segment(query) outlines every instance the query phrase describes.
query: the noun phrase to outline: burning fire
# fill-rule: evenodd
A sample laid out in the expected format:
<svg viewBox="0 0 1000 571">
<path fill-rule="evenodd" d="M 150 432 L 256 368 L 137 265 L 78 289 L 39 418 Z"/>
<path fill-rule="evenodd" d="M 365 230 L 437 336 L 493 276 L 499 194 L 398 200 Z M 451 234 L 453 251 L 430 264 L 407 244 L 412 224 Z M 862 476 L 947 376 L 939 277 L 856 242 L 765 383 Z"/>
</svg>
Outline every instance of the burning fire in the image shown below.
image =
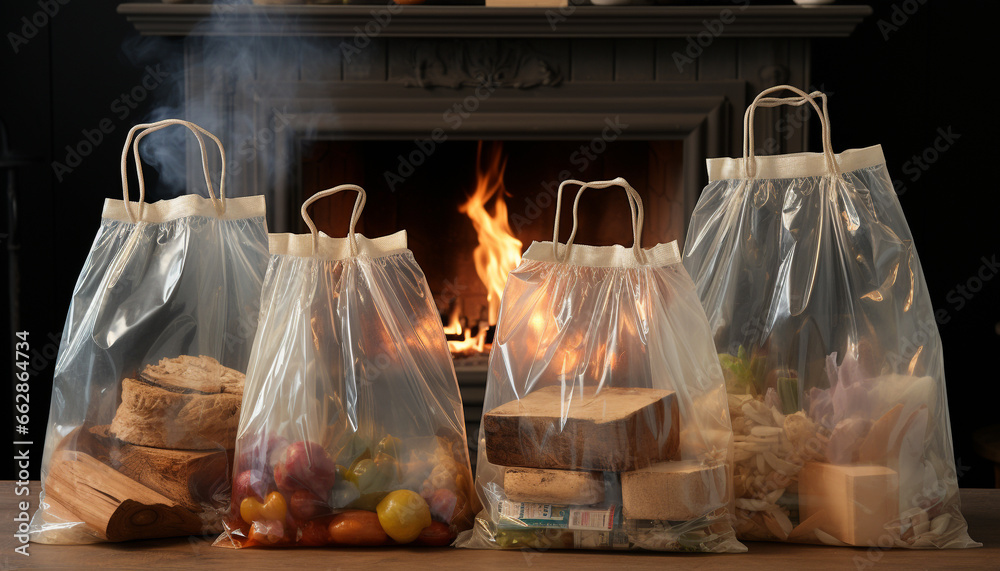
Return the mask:
<svg viewBox="0 0 1000 571">
<path fill-rule="evenodd" d="M 477 183 L 475 191 L 458 210 L 469 217 L 478 234 L 478 245 L 474 251 L 474 260 L 477 273 L 487 289 L 489 325 L 497 324 L 500 302 L 508 273 L 520 263 L 522 243 L 514 237 L 508 222 L 507 206 L 504 200 L 505 189 L 503 179 L 506 161 L 502 153 L 502 146 L 499 142 L 491 145 L 485 166 L 483 146 L 480 141 L 477 151 L 476 171 Z M 483 352 L 485 345 L 486 327 L 479 327 L 478 334 L 473 339 L 470 328 L 464 329 L 465 339 L 461 341 L 449 341 L 449 347 L 454 354 L 471 350 Z M 449 334 L 463 334 L 459 318 L 458 305 L 449 317 L 449 323 L 445 330 Z M 493 214 L 487 210 L 487 204 L 493 200 Z"/>
</svg>

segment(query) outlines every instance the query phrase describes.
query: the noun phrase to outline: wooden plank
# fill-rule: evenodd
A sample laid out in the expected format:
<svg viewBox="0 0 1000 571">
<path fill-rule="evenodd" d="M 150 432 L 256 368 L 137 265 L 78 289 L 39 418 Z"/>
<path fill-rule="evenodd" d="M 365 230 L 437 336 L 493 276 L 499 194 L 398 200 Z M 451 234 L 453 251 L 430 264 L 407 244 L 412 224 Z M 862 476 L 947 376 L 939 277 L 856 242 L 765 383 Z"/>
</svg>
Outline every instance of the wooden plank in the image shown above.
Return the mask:
<svg viewBox="0 0 1000 571">
<path fill-rule="evenodd" d="M 231 571 L 329 568 L 335 556 L 338 567 L 387 569 L 396 566 L 462 571 L 474 569 L 572 568 L 579 571 L 598 571 L 621 568 L 652 570 L 690 569 L 694 560 L 688 556 L 666 556 L 662 553 L 580 552 L 557 550 L 518 550 L 500 551 L 405 547 L 358 549 L 260 549 L 249 552 L 210 547 L 216 536 L 192 537 L 185 540 L 160 540 L 131 544 L 127 547 L 105 545 L 26 545 L 30 558 L 12 551 L 21 544 L 12 533 L 0 534 L 0 550 L 6 563 L 17 569 L 130 571 L 143 568 L 163 568 Z M 745 571 L 749 568 L 775 569 L 804 568 L 813 571 L 840 571 L 861 566 L 877 570 L 906 571 L 935 568 L 961 570 L 995 569 L 1000 551 L 1000 490 L 964 489 L 959 492 L 973 538 L 985 543 L 983 548 L 962 550 L 890 550 L 825 547 L 764 542 L 748 542 L 749 554 L 696 557 L 700 570 Z M 0 512 L 16 516 L 20 511 L 18 502 L 28 501 L 32 510 L 37 508 L 40 485 L 32 481 L 29 495 L 17 495 L 14 481 L 0 482 Z"/>
<path fill-rule="evenodd" d="M 499 465 L 553 469 L 621 471 L 644 467 L 659 461 L 673 459 L 678 447 L 679 430 L 676 395 L 672 391 L 636 388 L 606 387 L 595 394 L 576 395 L 565 399 L 560 386 L 550 385 L 533 391 L 522 397 L 492 409 L 483 416 L 485 442 L 490 462 Z"/>
<path fill-rule="evenodd" d="M 570 8 L 491 8 L 467 5 L 402 7 L 380 31 L 380 37 L 412 37 L 420 34 L 429 37 L 574 37 L 578 38 L 615 37 L 684 37 L 706 31 L 705 22 L 719 19 L 722 13 L 719 6 L 574 6 Z M 229 17 L 227 30 L 231 35 L 261 36 L 270 34 L 346 36 L 373 22 L 373 10 L 388 11 L 382 6 L 360 5 L 332 6 L 301 5 L 295 6 L 237 6 Z M 739 16 L 725 27 L 724 34 L 731 37 L 847 37 L 872 10 L 869 6 L 825 6 L 805 8 L 797 6 L 752 6 L 740 11 L 740 4 L 726 2 Z M 119 5 L 118 9 L 138 31 L 146 35 L 207 35 L 214 31 L 203 22 L 218 7 L 199 3 L 179 4 L 171 2 L 130 2 Z"/>
</svg>

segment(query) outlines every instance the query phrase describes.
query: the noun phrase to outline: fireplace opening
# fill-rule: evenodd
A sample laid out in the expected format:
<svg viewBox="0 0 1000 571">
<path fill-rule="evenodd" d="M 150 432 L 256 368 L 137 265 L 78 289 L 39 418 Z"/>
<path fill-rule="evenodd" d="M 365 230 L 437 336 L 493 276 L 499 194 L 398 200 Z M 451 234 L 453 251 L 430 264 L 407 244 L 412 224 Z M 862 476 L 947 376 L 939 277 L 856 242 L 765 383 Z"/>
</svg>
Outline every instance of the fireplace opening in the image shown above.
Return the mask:
<svg viewBox="0 0 1000 571">
<path fill-rule="evenodd" d="M 586 181 L 624 177 L 641 195 L 645 213 L 642 246 L 682 239 L 685 231 L 682 177 L 682 140 L 621 140 L 595 145 L 593 140 L 511 140 L 497 141 L 449 140 L 438 144 L 427 154 L 411 140 L 310 141 L 301 151 L 301 198 L 346 181 L 364 186 L 369 198 L 355 231 L 370 237 L 383 236 L 405 228 L 408 234 L 408 245 L 425 274 L 447 334 L 463 396 L 470 445 L 474 447 L 485 389 L 487 362 L 507 273 L 519 264 L 521 254 L 534 241 L 551 241 L 555 211 L 555 197 L 560 182 L 568 178 Z M 622 189 L 590 189 L 580 201 L 577 243 L 594 245 L 631 244 L 631 215 Z M 344 192 L 314 205 L 312 214 L 318 228 L 334 236 L 346 236 L 354 195 Z M 564 190 L 560 240 L 565 242 L 572 228 L 572 201 L 579 187 Z"/>
</svg>

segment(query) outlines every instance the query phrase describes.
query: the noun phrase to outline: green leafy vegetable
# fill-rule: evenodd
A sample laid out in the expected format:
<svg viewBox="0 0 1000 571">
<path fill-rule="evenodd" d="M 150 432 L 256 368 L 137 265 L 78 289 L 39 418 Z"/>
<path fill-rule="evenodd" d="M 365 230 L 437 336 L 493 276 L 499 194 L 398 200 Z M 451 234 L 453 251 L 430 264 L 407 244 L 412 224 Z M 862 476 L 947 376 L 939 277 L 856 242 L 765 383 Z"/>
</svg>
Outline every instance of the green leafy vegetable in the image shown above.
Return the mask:
<svg viewBox="0 0 1000 571">
<path fill-rule="evenodd" d="M 741 345 L 738 349 L 736 357 L 725 353 L 719 354 L 719 359 L 725 375 L 728 392 L 738 394 L 748 394 L 756 396 L 763 392 L 765 385 L 765 359 L 759 355 L 752 355 Z"/>
</svg>

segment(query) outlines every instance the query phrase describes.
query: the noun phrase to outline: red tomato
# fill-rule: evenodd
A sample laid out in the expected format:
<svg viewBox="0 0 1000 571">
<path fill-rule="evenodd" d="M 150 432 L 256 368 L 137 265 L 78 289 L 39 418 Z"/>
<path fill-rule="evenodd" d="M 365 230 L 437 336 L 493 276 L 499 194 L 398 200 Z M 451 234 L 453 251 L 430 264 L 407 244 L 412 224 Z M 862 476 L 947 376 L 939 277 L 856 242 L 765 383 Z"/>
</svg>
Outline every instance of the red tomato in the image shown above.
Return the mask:
<svg viewBox="0 0 1000 571">
<path fill-rule="evenodd" d="M 449 526 L 441 522 L 434 521 L 422 530 L 416 540 L 417 544 L 428 546 L 449 546 L 456 536 L 451 530 Z"/>
<path fill-rule="evenodd" d="M 301 489 L 293 492 L 290 497 L 289 502 L 289 512 L 295 518 L 301 521 L 307 521 L 330 511 L 326 501 L 307 490 Z"/>
<path fill-rule="evenodd" d="M 445 521 L 451 521 L 452 517 L 455 512 L 458 501 L 457 495 L 453 492 L 447 489 L 437 489 L 427 501 L 428 501 L 432 515 L 436 518 Z"/>
</svg>

